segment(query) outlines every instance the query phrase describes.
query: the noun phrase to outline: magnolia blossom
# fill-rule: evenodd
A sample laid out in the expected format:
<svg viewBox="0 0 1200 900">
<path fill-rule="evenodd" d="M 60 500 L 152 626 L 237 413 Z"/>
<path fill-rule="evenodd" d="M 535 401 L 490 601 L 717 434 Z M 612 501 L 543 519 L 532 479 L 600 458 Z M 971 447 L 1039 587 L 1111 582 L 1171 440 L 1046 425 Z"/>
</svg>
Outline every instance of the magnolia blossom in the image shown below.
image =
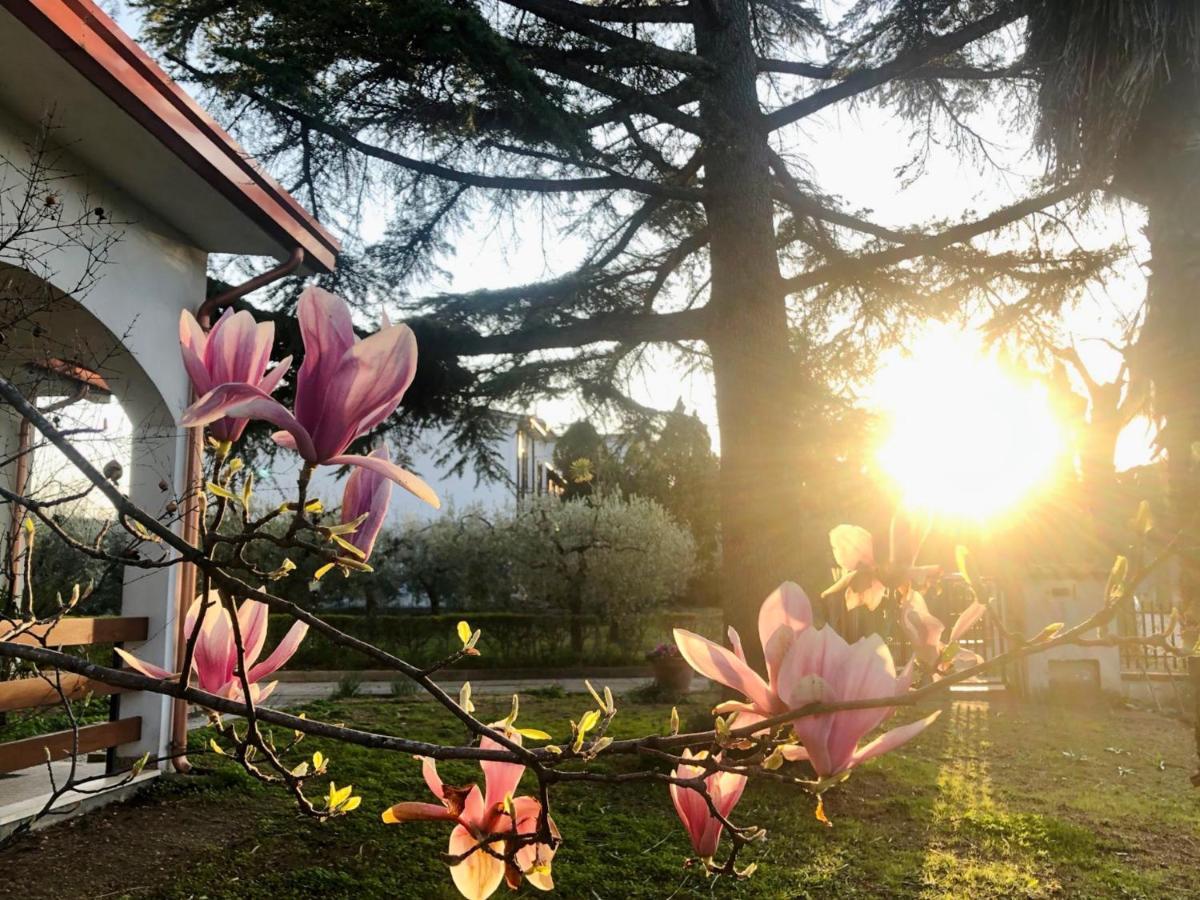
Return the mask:
<svg viewBox="0 0 1200 900">
<path fill-rule="evenodd" d="M 235 672 L 237 660 L 237 648 L 231 614 L 222 604 L 217 592 L 210 592 L 207 605 L 198 597 L 186 613 L 185 633 L 190 636 L 195 630 L 197 618 L 202 617 L 192 663 L 192 671 L 196 674 L 198 687 L 203 691 L 233 700 L 243 700 L 241 679 Z M 276 687 L 277 681 L 262 686 L 258 683 L 286 664 L 295 653 L 308 630 L 307 622 L 295 622 L 273 652 L 263 662 L 256 662 L 264 647 L 268 628 L 268 605 L 252 599 L 246 599 L 238 609 L 237 620 L 243 646 L 247 680 L 251 688 L 251 699 L 256 703 L 265 700 Z M 119 648 L 115 651 L 132 668 L 148 676 L 161 679 L 174 678 L 175 674 L 144 661 Z"/>
<path fill-rule="evenodd" d="M 976 600 L 960 614 L 951 631 L 947 641 L 943 642 L 942 637 L 945 627 L 941 620 L 931 614 L 922 595 L 915 590 L 909 592 L 900 607 L 902 625 L 912 644 L 914 657 L 935 679 L 940 677 L 945 669 L 964 668 L 982 662 L 979 654 L 960 647 L 951 660 L 942 659 L 948 647 L 957 643 L 987 610 L 986 605 Z"/>
<path fill-rule="evenodd" d="M 422 758 L 425 782 L 440 803 L 401 802 L 387 809 L 382 816 L 383 822 L 392 824 L 415 820 L 442 820 L 456 823 L 450 837 L 448 853 L 453 856 L 468 855 L 450 868 L 453 880 L 460 893 L 469 900 L 483 900 L 493 894 L 507 875 L 511 888 L 518 888 L 521 875 L 536 888 L 545 891 L 552 890 L 551 864 L 555 851 L 554 845 L 540 843 L 523 843 L 515 855 L 516 872 L 505 869 L 505 840 L 495 840 L 481 847 L 480 842 L 491 835 L 515 831 L 523 836 L 536 833 L 541 810 L 539 800 L 529 796 L 513 797 L 526 767 L 520 764 L 494 761 L 480 761 L 486 783 L 483 793 L 475 783 L 468 788 L 447 786 L 441 781 L 434 759 Z M 494 741 L 484 736 L 479 744 L 482 749 L 503 749 Z M 551 818 L 547 824 L 556 841 L 560 833 Z M 506 728 L 507 736 L 520 743 L 520 734 Z"/>
<path fill-rule="evenodd" d="M 730 701 L 720 704 L 714 711 L 720 713 L 737 712 L 737 726 L 744 726 L 785 711 L 790 707 L 780 697 L 779 680 L 781 666 L 797 635 L 813 626 L 812 605 L 803 590 L 795 583 L 785 582 L 766 599 L 760 609 L 758 628 L 768 675 L 766 681 L 747 663 L 738 632 L 730 626 L 728 633 L 732 651 L 690 631 L 674 629 L 674 638 L 682 656 L 697 672 L 745 696 L 748 702 Z"/>
<path fill-rule="evenodd" d="M 872 535 L 862 527 L 844 524 L 836 527 L 830 532 L 830 542 L 837 567 L 835 583 L 823 592 L 822 597 L 844 590 L 847 610 L 851 610 L 861 605 L 873 611 L 878 607 L 888 589 L 905 589 L 914 582 L 923 583 L 925 579 L 938 574 L 941 568 L 937 566 L 916 567 L 915 560 L 928 529 L 927 522 L 924 528 L 910 522 L 907 528 L 900 528 L 898 522 L 893 520 L 888 560 L 884 563 L 877 563 Z"/>
<path fill-rule="evenodd" d="M 715 855 L 724 826 L 720 819 L 713 815 L 703 795 L 698 790 L 671 783 L 669 790 L 676 811 L 688 834 L 695 852 L 701 859 L 710 859 Z M 745 775 L 718 770 L 709 774 L 703 782 L 716 810 L 727 819 L 741 798 L 747 779 Z M 676 778 L 695 778 L 703 774 L 705 770 L 702 766 L 680 763 L 673 773 Z M 681 754 L 686 759 L 704 759 L 708 751 L 702 751 L 694 756 L 686 747 Z"/>
<path fill-rule="evenodd" d="M 332 293 L 310 286 L 302 293 L 298 306 L 298 316 L 306 357 L 297 373 L 294 411 L 289 411 L 255 384 L 240 380 L 218 385 L 206 393 L 182 415 L 183 425 L 200 427 L 227 417 L 262 419 L 282 429 L 272 436 L 278 444 L 297 451 L 310 465 L 347 465 L 371 469 L 436 507 L 440 505 L 437 496 L 421 479 L 379 455 L 364 456 L 344 454 L 351 443 L 386 420 L 399 404 L 416 372 L 417 348 L 412 331 L 404 324 L 390 325 L 385 316 L 383 329 L 359 341 L 346 302 Z"/>
<path fill-rule="evenodd" d="M 180 345 L 184 366 L 198 394 L 203 395 L 225 383 L 242 383 L 253 386 L 264 395 L 272 394 L 292 364 L 290 355 L 266 374 L 274 337 L 274 323 L 257 324 L 248 311 L 234 312 L 231 308 L 226 310 L 206 335 L 192 314 L 185 310 L 180 317 Z M 212 421 L 209 429 L 212 436 L 221 442 L 234 442 L 240 438 L 249 419 L 245 418 L 224 417 Z"/>
<path fill-rule="evenodd" d="M 790 707 L 799 707 L 811 702 L 834 703 L 899 696 L 908 691 L 912 679 L 911 666 L 898 676 L 891 654 L 881 637 L 875 633 L 850 645 L 830 626 L 810 628 L 798 634 L 783 664 L 780 676 L 780 698 Z M 940 710 L 921 720 L 892 729 L 863 746 L 859 743 L 892 713 L 895 707 L 882 707 L 844 710 L 799 718 L 792 723 L 794 732 L 803 746 L 784 748 L 784 756 L 790 760 L 807 759 L 822 780 L 848 771 L 863 762 L 901 746 L 925 729 L 939 715 Z"/>
<path fill-rule="evenodd" d="M 342 498 L 341 520 L 343 524 L 353 522 L 365 516 L 354 531 L 346 535 L 345 540 L 361 551 L 364 560 L 370 557 L 377 537 L 385 521 L 390 499 L 392 483 L 377 470 L 359 467 L 352 472 L 347 480 Z M 386 445 L 381 444 L 370 456 L 391 462 Z"/>
</svg>

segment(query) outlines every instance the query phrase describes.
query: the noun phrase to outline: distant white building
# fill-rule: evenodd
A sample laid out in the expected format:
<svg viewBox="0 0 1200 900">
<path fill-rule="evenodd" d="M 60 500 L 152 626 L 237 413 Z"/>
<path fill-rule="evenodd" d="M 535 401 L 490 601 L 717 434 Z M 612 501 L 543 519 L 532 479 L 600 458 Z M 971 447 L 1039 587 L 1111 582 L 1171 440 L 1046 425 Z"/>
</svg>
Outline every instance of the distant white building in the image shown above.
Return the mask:
<svg viewBox="0 0 1200 900">
<path fill-rule="evenodd" d="M 423 478 L 435 490 L 442 502 L 441 510 L 435 510 L 400 490 L 394 491 L 385 528 L 397 526 L 408 520 L 427 520 L 469 507 L 478 507 L 491 514 L 512 510 L 520 498 L 561 493 L 564 481 L 552 463 L 556 436 L 537 415 L 500 413 L 506 426 L 494 449 L 500 458 L 506 460 L 508 475 L 504 480 L 480 479 L 469 469 L 460 474 L 452 474 L 436 462 L 444 453 L 446 432 L 439 430 L 426 431 L 418 442 L 401 448 L 409 458 L 408 468 Z M 256 471 L 257 484 L 255 492 L 260 502 L 270 506 L 294 498 L 301 462 L 294 454 L 280 452 Z M 309 485 L 309 495 L 322 498 L 328 510 L 340 504 L 345 478 L 334 467 L 319 467 Z"/>
</svg>

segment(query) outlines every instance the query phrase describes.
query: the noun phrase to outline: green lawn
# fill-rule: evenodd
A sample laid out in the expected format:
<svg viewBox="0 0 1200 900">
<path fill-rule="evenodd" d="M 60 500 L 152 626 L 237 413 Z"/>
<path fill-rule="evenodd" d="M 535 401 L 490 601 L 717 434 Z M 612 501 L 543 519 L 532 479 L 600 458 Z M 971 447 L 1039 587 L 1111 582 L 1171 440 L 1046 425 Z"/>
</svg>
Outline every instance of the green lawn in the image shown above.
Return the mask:
<svg viewBox="0 0 1200 900">
<path fill-rule="evenodd" d="M 1127 710 L 1082 713 L 1061 708 L 959 702 L 917 741 L 860 771 L 826 798 L 832 829 L 814 820 L 812 798 L 769 782 L 752 783 L 733 818 L 766 826 L 769 840 L 742 858 L 759 862 L 759 872 L 745 882 L 709 879 L 682 864 L 690 849 L 663 787 L 559 787 L 553 812 L 566 840 L 555 861 L 556 895 L 564 898 L 767 897 L 1200 897 L 1200 801 L 1188 783 L 1194 757 L 1187 728 L 1164 717 Z M 440 822 L 382 826 L 379 811 L 399 799 L 429 799 L 414 759 L 308 740 L 302 746 L 331 756 L 331 775 L 338 784 L 353 783 L 364 804 L 352 815 L 320 826 L 297 815 L 285 797 L 251 782 L 228 762 L 210 755 L 195 757 L 209 772 L 199 777 L 164 779 L 136 801 L 45 832 L 0 855 L 6 880 L 32 888 L 29 897 L 391 897 L 457 897 L 437 853 L 444 850 L 449 829 Z M 316 703 L 309 714 L 374 729 L 445 741 L 462 740 L 461 730 L 428 701 L 371 699 Z M 584 696 L 522 699 L 521 723 L 559 733 L 586 708 Z M 628 736 L 666 727 L 670 706 L 620 704 L 614 733 Z M 462 783 L 479 776 L 477 766 L 445 764 L 446 781 Z M 480 715 L 504 715 L 507 704 L 501 697 L 479 699 Z M 705 701 L 681 708 L 684 719 L 704 713 Z M 197 733 L 193 743 L 204 747 L 209 735 Z"/>
</svg>

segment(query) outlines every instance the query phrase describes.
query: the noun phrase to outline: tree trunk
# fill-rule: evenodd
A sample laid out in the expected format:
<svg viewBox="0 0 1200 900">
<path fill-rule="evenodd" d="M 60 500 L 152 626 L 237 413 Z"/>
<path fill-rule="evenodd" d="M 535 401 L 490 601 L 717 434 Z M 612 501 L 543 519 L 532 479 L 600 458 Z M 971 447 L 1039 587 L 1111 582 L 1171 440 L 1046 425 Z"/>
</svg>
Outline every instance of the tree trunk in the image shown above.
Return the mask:
<svg viewBox="0 0 1200 900">
<path fill-rule="evenodd" d="M 583 616 L 582 600 L 577 592 L 572 598 L 569 606 L 570 628 L 570 638 L 572 654 L 577 660 L 582 658 L 584 647 Z"/>
<path fill-rule="evenodd" d="M 1179 78 L 1167 84 L 1148 108 L 1136 143 L 1126 158 L 1133 161 L 1119 175 L 1118 184 L 1127 193 L 1146 205 L 1148 214 L 1147 236 L 1151 247 L 1147 293 L 1147 317 L 1137 355 L 1152 381 L 1154 410 L 1163 422 L 1159 438 L 1167 452 L 1169 512 L 1163 533 L 1168 537 L 1178 533 L 1176 600 L 1183 622 L 1183 642 L 1190 647 L 1200 636 L 1200 335 L 1200 223 L 1195 212 L 1200 202 L 1200 85 L 1195 78 Z M 1191 658 L 1189 664 L 1194 694 L 1197 748 L 1200 752 L 1200 669 Z"/>
<path fill-rule="evenodd" d="M 1200 437 L 1200 303 L 1196 302 L 1200 281 L 1200 223 L 1195 220 L 1195 207 L 1185 201 L 1186 194 L 1163 197 L 1150 204 L 1148 230 L 1152 251 L 1146 333 L 1149 359 L 1153 374 L 1155 410 L 1165 420 L 1160 437 L 1167 452 L 1169 507 L 1166 535 L 1181 534 L 1177 559 L 1176 601 L 1182 617 L 1184 645 L 1192 646 L 1200 636 L 1200 522 L 1196 521 L 1200 505 L 1200 472 L 1196 463 Z M 1191 659 L 1188 663 L 1195 703 L 1197 748 L 1200 752 L 1200 670 Z"/>
<path fill-rule="evenodd" d="M 768 145 L 757 97 L 749 11 L 745 0 L 718 2 L 715 20 L 706 12 L 697 11 L 697 51 L 715 67 L 700 101 L 700 115 L 707 133 L 704 148 L 706 211 L 710 240 L 711 291 L 708 342 L 713 361 L 721 445 L 720 492 L 723 555 L 721 585 L 726 622 L 739 630 L 752 664 L 762 666 L 755 619 L 761 602 L 780 582 L 795 575 L 800 547 L 800 524 L 794 439 L 793 396 L 796 382 L 777 253 L 771 196 Z"/>
</svg>

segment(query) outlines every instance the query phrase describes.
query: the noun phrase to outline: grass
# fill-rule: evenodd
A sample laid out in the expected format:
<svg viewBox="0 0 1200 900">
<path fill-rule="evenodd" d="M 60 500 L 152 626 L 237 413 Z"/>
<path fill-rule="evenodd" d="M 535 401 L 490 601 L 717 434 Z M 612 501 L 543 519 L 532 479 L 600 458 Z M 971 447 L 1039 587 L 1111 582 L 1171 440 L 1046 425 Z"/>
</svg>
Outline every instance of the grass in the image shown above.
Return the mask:
<svg viewBox="0 0 1200 900">
<path fill-rule="evenodd" d="M 690 849 L 663 787 L 557 787 L 554 814 L 567 840 L 555 861 L 556 897 L 569 898 L 819 897 L 823 898 L 1200 897 L 1194 874 L 1200 861 L 1200 806 L 1188 781 L 1194 754 L 1186 727 L 1150 713 L 958 702 L 916 742 L 865 767 L 826 798 L 832 829 L 815 821 L 812 798 L 766 781 L 750 785 L 734 819 L 767 827 L 769 839 L 742 859 L 759 861 L 758 873 L 745 882 L 709 879 L 682 864 Z M 225 759 L 195 755 L 206 775 L 163 779 L 133 803 L 52 830 L 0 855 L 10 882 L 34 886 L 30 897 L 86 896 L 187 898 L 456 897 L 438 853 L 445 849 L 449 829 L 439 822 L 384 827 L 378 820 L 381 809 L 400 799 L 430 800 L 414 759 L 305 739 L 304 754 L 320 749 L 331 759 L 330 776 L 340 785 L 352 783 L 364 799 L 359 812 L 321 826 L 299 816 L 283 795 L 250 781 Z M 444 741 L 462 741 L 461 728 L 430 702 L 411 698 L 356 697 L 312 704 L 308 715 L 382 731 Z M 555 696 L 522 696 L 521 723 L 562 735 L 589 703 L 585 695 Z M 671 704 L 621 702 L 613 733 L 628 736 L 666 728 Z M 443 764 L 447 784 L 479 779 L 477 765 Z M 505 715 L 507 698 L 476 697 L 482 716 Z M 208 743 L 208 732 L 192 735 L 197 752 Z M 632 760 L 612 760 L 609 769 L 629 768 Z M 88 854 L 89 866 L 81 872 L 78 853 Z"/>
</svg>

